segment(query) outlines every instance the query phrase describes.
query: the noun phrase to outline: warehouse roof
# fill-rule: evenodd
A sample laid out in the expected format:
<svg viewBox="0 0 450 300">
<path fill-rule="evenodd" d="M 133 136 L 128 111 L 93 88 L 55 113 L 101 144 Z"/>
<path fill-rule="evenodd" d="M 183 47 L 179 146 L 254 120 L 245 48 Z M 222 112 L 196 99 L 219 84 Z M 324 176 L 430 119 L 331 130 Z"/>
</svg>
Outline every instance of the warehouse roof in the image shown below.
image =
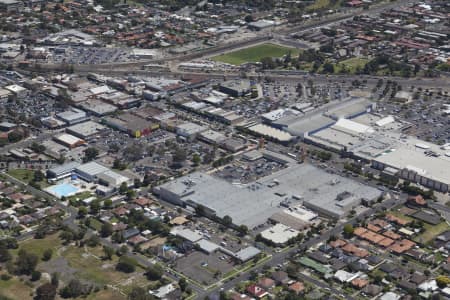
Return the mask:
<svg viewBox="0 0 450 300">
<path fill-rule="evenodd" d="M 77 167 L 76 170 L 77 171 L 90 175 L 90 176 L 94 176 L 101 173 L 105 172 L 109 170 L 108 168 L 95 162 L 88 162 L 90 163 L 83 164 Z"/>
<path fill-rule="evenodd" d="M 258 124 L 247 128 L 250 130 L 260 135 L 271 138 L 275 139 L 281 142 L 287 142 L 291 140 L 292 140 L 293 136 L 289 133 L 269 126 L 262 124 Z"/>
<path fill-rule="evenodd" d="M 254 257 L 260 253 L 262 252 L 258 249 L 252 246 L 249 246 L 249 247 L 242 249 L 235 253 L 235 257 L 240 260 L 244 262 Z"/>
<path fill-rule="evenodd" d="M 81 143 L 85 143 L 83 142 L 85 141 L 75 136 L 68 134 L 64 133 L 54 137 L 55 139 L 55 140 L 67 145 L 73 145 Z"/>
<path fill-rule="evenodd" d="M 309 164 L 294 164 L 288 164 L 288 167 L 246 185 L 236 186 L 226 181 L 201 172 L 195 172 L 159 186 L 156 190 L 163 189 L 180 196 L 183 202 L 201 204 L 213 210 L 220 218 L 228 214 L 236 225 L 245 224 L 251 228 L 263 223 L 275 213 L 284 210 L 278 205 L 287 199 L 295 205 L 301 198 L 305 202 L 320 206 L 323 211 L 341 215 L 348 213 L 342 203 L 348 201 L 357 203 L 359 199 L 364 198 L 370 200 L 377 198 L 381 192 L 374 188 L 359 183 L 350 179 L 326 172 Z M 337 200 L 337 196 L 345 192 L 349 193 L 353 196 L 343 200 Z M 272 185 L 277 181 L 279 185 Z"/>
<path fill-rule="evenodd" d="M 67 128 L 67 130 L 81 137 L 85 138 L 90 136 L 95 135 L 102 131 L 106 129 L 106 127 L 98 123 L 92 121 L 89 121 L 82 123 L 71 126 Z"/>
</svg>

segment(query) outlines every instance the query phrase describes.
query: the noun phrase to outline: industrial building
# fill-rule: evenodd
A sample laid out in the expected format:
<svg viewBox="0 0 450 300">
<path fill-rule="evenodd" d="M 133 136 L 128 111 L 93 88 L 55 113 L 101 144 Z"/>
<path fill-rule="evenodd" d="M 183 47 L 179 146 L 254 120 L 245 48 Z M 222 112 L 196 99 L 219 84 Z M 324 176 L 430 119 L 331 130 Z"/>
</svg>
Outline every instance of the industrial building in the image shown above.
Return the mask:
<svg viewBox="0 0 450 300">
<path fill-rule="evenodd" d="M 80 104 L 80 107 L 84 110 L 98 117 L 106 116 L 106 115 L 114 113 L 117 109 L 118 108 L 114 105 L 95 99 L 90 99 Z"/>
<path fill-rule="evenodd" d="M 230 80 L 220 84 L 219 89 L 222 92 L 233 97 L 239 97 L 243 96 L 251 91 L 251 84 L 249 80 Z"/>
<path fill-rule="evenodd" d="M 79 109 L 73 107 L 68 110 L 57 114 L 56 117 L 65 122 L 66 122 L 67 125 L 71 125 L 83 122 L 87 120 L 89 120 L 89 118 L 85 112 Z"/>
<path fill-rule="evenodd" d="M 56 135 L 54 138 L 55 141 L 71 149 L 74 148 L 75 148 L 83 145 L 87 143 L 84 140 L 77 137 L 69 134 L 63 133 L 64 134 Z"/>
<path fill-rule="evenodd" d="M 73 162 L 66 163 L 62 165 L 49 169 L 46 173 L 47 177 L 53 180 L 57 180 L 65 178 L 70 176 L 79 165 L 81 164 L 75 161 L 71 161 Z"/>
<path fill-rule="evenodd" d="M 347 178 L 328 173 L 309 164 L 301 164 L 289 163 L 286 168 L 246 185 L 239 186 L 205 173 L 198 172 L 187 175 L 157 187 L 153 191 L 164 200 L 182 206 L 196 206 L 200 204 L 206 208 L 207 212 L 222 217 L 228 214 L 236 225 L 246 224 L 250 229 L 265 222 L 274 214 L 281 212 L 287 207 L 302 205 L 320 214 L 335 218 L 341 218 L 363 201 L 369 201 L 377 198 L 381 195 L 380 191 Z"/>
<path fill-rule="evenodd" d="M 114 117 L 107 117 L 103 119 L 103 123 L 115 129 L 126 133 L 133 137 L 139 138 L 139 137 L 148 135 L 153 131 L 159 128 L 159 125 L 130 113 L 124 113 Z"/>
<path fill-rule="evenodd" d="M 306 141 L 337 152 L 344 151 L 353 157 L 371 163 L 372 167 L 385 171 L 391 176 L 407 180 L 440 192 L 448 192 L 450 185 L 450 173 L 446 170 L 450 170 L 450 153 L 444 146 L 440 146 L 405 135 L 402 130 L 408 127 L 409 123 L 399 121 L 391 116 L 383 116 L 371 113 L 358 116 L 350 120 L 341 119 L 331 126 L 317 131 L 305 137 Z"/>
<path fill-rule="evenodd" d="M 92 182 L 96 180 L 96 176 L 109 170 L 108 168 L 95 162 L 91 162 L 77 166 L 74 170 L 75 173 L 84 180 L 88 182 Z"/>
<path fill-rule="evenodd" d="M 177 135 L 181 136 L 191 141 L 195 139 L 199 134 L 206 131 L 207 129 L 206 127 L 193 123 L 189 122 L 185 122 L 176 126 L 176 131 Z"/>
<path fill-rule="evenodd" d="M 71 126 L 66 129 L 68 133 L 72 134 L 83 139 L 86 139 L 96 135 L 99 134 L 107 129 L 108 128 L 98 123 L 91 121 L 90 121 L 82 123 Z"/>
</svg>

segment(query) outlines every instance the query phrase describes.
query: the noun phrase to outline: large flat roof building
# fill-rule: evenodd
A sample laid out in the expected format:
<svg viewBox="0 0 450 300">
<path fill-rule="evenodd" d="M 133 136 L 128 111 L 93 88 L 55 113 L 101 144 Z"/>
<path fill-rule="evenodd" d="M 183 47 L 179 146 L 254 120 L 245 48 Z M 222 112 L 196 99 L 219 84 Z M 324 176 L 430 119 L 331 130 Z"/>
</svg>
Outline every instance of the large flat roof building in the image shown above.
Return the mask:
<svg viewBox="0 0 450 300">
<path fill-rule="evenodd" d="M 208 174 L 199 172 L 193 173 L 174 180 L 153 189 L 162 199 L 178 205 L 184 205 L 195 206 L 201 204 L 219 217 L 230 216 L 235 224 L 239 225 L 244 224 L 252 228 L 263 223 L 274 214 L 283 210 L 281 203 L 290 203 L 294 206 L 301 204 L 321 214 L 336 218 L 344 217 L 353 207 L 360 205 L 362 199 L 371 200 L 376 199 L 381 193 L 380 191 L 347 178 L 328 173 L 309 164 L 289 164 L 288 167 L 247 185 L 238 186 Z"/>
</svg>

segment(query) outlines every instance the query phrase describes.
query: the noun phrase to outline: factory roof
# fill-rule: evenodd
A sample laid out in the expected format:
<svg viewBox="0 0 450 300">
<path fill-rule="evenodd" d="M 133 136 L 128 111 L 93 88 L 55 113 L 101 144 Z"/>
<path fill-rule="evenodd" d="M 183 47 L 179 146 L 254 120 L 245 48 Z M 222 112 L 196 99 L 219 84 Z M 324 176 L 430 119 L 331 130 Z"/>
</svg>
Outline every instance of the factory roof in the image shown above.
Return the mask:
<svg viewBox="0 0 450 300">
<path fill-rule="evenodd" d="M 296 237 L 300 232 L 285 225 L 279 223 L 261 232 L 261 236 L 265 239 L 269 240 L 275 243 L 276 244 L 284 244 L 290 240 L 292 238 Z"/>
<path fill-rule="evenodd" d="M 83 111 L 79 109 L 75 108 L 71 108 L 68 110 L 57 114 L 57 117 L 67 122 L 71 122 L 71 121 L 86 117 L 86 113 Z"/>
<path fill-rule="evenodd" d="M 202 239 L 202 235 L 190 229 L 182 227 L 176 227 L 171 230 L 171 234 L 175 235 L 194 243 L 199 241 Z"/>
<path fill-rule="evenodd" d="M 283 210 L 279 203 L 287 201 L 298 205 L 300 200 L 320 206 L 324 210 L 343 216 L 347 211 L 343 204 L 347 201 L 357 201 L 362 198 L 370 200 L 377 198 L 381 192 L 374 188 L 359 183 L 348 178 L 328 173 L 309 164 L 298 165 L 294 163 L 279 171 L 246 185 L 239 186 L 205 173 L 195 172 L 164 184 L 158 187 L 169 191 L 181 197 L 183 202 L 201 204 L 215 211 L 217 216 L 222 217 L 228 214 L 236 225 L 244 224 L 252 228 L 263 223 L 275 213 Z M 351 193 L 352 197 L 337 201 L 337 196 L 345 192 Z"/>
<path fill-rule="evenodd" d="M 251 246 L 244 248 L 235 253 L 235 257 L 244 262 L 252 258 L 257 255 L 261 252 L 260 250 L 252 246 Z"/>
<path fill-rule="evenodd" d="M 85 142 L 81 139 L 75 136 L 68 134 L 64 133 L 56 136 L 55 135 L 55 140 L 65 144 L 68 145 L 73 145 L 83 143 Z"/>
<path fill-rule="evenodd" d="M 287 142 L 291 140 L 292 140 L 293 136 L 289 133 L 269 126 L 262 124 L 258 124 L 247 128 L 250 130 L 260 135 L 271 138 L 275 139 L 281 142 Z"/>
<path fill-rule="evenodd" d="M 197 243 L 200 248 L 201 249 L 208 253 L 211 253 L 219 249 L 220 247 L 220 246 L 214 243 L 204 239 L 200 239 Z"/>
<path fill-rule="evenodd" d="M 67 130 L 79 136 L 84 138 L 87 137 L 97 134 L 102 131 L 106 129 L 106 127 L 98 123 L 92 121 L 89 121 L 82 123 L 71 126 L 67 128 Z"/>
<path fill-rule="evenodd" d="M 87 174 L 91 176 L 94 176 L 101 173 L 105 172 L 109 170 L 108 168 L 95 162 L 88 162 L 90 163 L 83 164 L 77 167 L 76 170 L 83 173 Z"/>
<path fill-rule="evenodd" d="M 49 172 L 56 174 L 56 175 L 72 171 L 80 165 L 80 163 L 75 161 L 71 161 L 62 165 L 57 166 L 51 169 L 49 169 Z"/>
</svg>

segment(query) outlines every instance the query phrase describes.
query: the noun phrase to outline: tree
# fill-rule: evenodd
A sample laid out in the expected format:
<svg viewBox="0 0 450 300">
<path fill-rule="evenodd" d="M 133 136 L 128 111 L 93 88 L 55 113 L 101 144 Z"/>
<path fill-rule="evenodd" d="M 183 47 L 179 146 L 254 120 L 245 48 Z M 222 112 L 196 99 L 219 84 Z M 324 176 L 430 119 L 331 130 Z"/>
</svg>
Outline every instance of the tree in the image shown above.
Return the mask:
<svg viewBox="0 0 450 300">
<path fill-rule="evenodd" d="M 323 65 L 323 73 L 332 74 L 333 74 L 335 70 L 334 69 L 334 65 L 330 63 L 329 64 L 328 62 Z"/>
<path fill-rule="evenodd" d="M 76 298 L 83 295 L 89 294 L 90 288 L 84 285 L 77 279 L 73 279 L 68 283 L 69 284 L 60 291 L 60 295 L 64 298 Z"/>
<path fill-rule="evenodd" d="M 178 283 L 179 286 L 181 290 L 182 291 L 184 292 L 188 286 L 188 284 L 185 278 L 180 278 L 179 282 Z"/>
<path fill-rule="evenodd" d="M 83 162 L 88 162 L 93 160 L 97 157 L 99 153 L 97 149 L 93 147 L 88 147 L 84 152 Z"/>
<path fill-rule="evenodd" d="M 40 170 L 36 170 L 34 173 L 33 177 L 33 181 L 36 182 L 40 182 L 44 180 L 45 179 L 45 175 Z"/>
<path fill-rule="evenodd" d="M 90 203 L 90 210 L 91 214 L 95 214 L 94 215 L 99 213 L 101 207 L 100 202 L 99 200 L 95 200 Z"/>
<path fill-rule="evenodd" d="M 97 235 L 93 235 L 91 236 L 86 240 L 86 244 L 90 247 L 95 247 L 99 244 L 100 240 L 99 242 L 99 237 Z"/>
<path fill-rule="evenodd" d="M 147 292 L 147 290 L 141 287 L 133 287 L 129 294 L 128 295 L 127 299 L 130 300 L 154 300 L 155 298 Z"/>
<path fill-rule="evenodd" d="M 440 275 L 435 278 L 437 284 L 440 288 L 444 288 L 448 285 L 450 284 L 450 277 L 444 275 Z"/>
<path fill-rule="evenodd" d="M 112 256 L 113 256 L 115 251 L 114 250 L 112 247 L 104 246 L 103 247 L 103 251 L 105 255 L 105 258 L 109 260 L 111 260 Z"/>
<path fill-rule="evenodd" d="M 348 237 L 352 235 L 354 231 L 354 228 L 352 224 L 345 224 L 343 230 L 345 235 Z"/>
<path fill-rule="evenodd" d="M 198 155 L 197 153 L 193 155 L 192 161 L 196 167 L 197 166 L 200 164 L 201 160 L 200 155 L 199 157 L 199 153 Z"/>
<path fill-rule="evenodd" d="M 173 161 L 176 163 L 181 163 L 185 161 L 186 159 L 186 151 L 182 148 L 177 148 L 174 153 L 173 156 Z"/>
<path fill-rule="evenodd" d="M 246 235 L 247 234 L 249 230 L 247 226 L 243 224 L 239 226 L 238 229 L 239 233 L 243 235 Z"/>
<path fill-rule="evenodd" d="M 28 252 L 22 249 L 18 251 L 18 256 L 16 260 L 16 270 L 18 274 L 30 275 L 35 269 L 37 265 L 38 261 L 38 259 L 37 255 Z"/>
<path fill-rule="evenodd" d="M 52 272 L 51 279 L 51 284 L 55 286 L 56 287 L 58 287 L 59 283 L 59 273 L 57 272 L 53 273 Z"/>
<path fill-rule="evenodd" d="M 6 247 L 2 246 L 1 248 L 0 246 L 0 262 L 6 262 L 11 260 L 12 258 L 12 257 L 9 251 Z"/>
<path fill-rule="evenodd" d="M 78 209 L 78 218 L 84 218 L 88 213 L 88 211 L 86 207 L 84 206 L 80 206 Z"/>
<path fill-rule="evenodd" d="M 148 279 L 153 281 L 161 279 L 161 278 L 163 274 L 163 270 L 162 266 L 158 264 L 154 264 L 153 266 L 149 266 L 146 271 L 146 275 Z"/>
<path fill-rule="evenodd" d="M 136 263 L 133 259 L 127 256 L 121 256 L 117 265 L 116 266 L 116 270 L 126 273 L 131 273 L 135 271 L 135 267 Z"/>
<path fill-rule="evenodd" d="M 103 207 L 106 209 L 111 209 L 113 205 L 113 203 L 111 199 L 105 199 L 103 202 Z"/>
<path fill-rule="evenodd" d="M 53 253 L 52 249 L 46 249 L 43 253 L 42 261 L 43 260 L 44 261 L 49 261 L 51 258 Z"/>
<path fill-rule="evenodd" d="M 51 300 L 55 299 L 57 290 L 57 286 L 54 285 L 50 283 L 45 283 L 37 288 L 36 291 L 36 295 L 35 299 L 38 300 Z"/>
<path fill-rule="evenodd" d="M 107 222 L 104 222 L 101 227 L 100 233 L 103 238 L 110 236 L 113 232 L 113 228 L 111 224 Z"/>
<path fill-rule="evenodd" d="M 36 270 L 35 270 L 33 271 L 32 271 L 30 280 L 34 282 L 35 281 L 41 280 L 40 279 L 42 274 L 40 274 L 42 273 Z"/>
<path fill-rule="evenodd" d="M 232 218 L 230 216 L 226 215 L 225 215 L 222 220 L 223 224 L 226 226 L 230 226 L 232 223 Z"/>
<path fill-rule="evenodd" d="M 126 182 L 124 182 L 120 185 L 119 189 L 119 193 L 123 195 L 124 193 L 125 195 L 128 190 L 128 187 Z"/>
</svg>

